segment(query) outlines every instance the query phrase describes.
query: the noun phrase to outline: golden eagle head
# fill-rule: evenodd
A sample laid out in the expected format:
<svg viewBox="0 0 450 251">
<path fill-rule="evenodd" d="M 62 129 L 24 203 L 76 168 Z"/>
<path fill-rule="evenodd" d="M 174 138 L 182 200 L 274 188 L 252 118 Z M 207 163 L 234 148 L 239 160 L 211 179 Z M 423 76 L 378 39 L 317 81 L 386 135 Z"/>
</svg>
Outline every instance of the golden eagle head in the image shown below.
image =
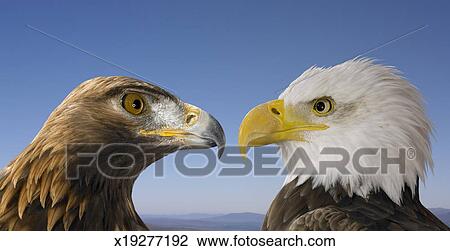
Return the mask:
<svg viewBox="0 0 450 251">
<path fill-rule="evenodd" d="M 143 169 L 152 163 L 170 153 L 187 148 L 207 148 L 218 146 L 220 155 L 225 144 L 224 132 L 217 120 L 207 113 L 195 106 L 185 103 L 175 96 L 157 86 L 128 77 L 99 77 L 87 81 L 76 87 L 52 113 L 38 134 L 28 147 L 0 173 L 0 229 L 59 229 L 122 230 L 145 229 L 145 225 L 135 211 L 131 196 L 134 181 Z"/>
</svg>

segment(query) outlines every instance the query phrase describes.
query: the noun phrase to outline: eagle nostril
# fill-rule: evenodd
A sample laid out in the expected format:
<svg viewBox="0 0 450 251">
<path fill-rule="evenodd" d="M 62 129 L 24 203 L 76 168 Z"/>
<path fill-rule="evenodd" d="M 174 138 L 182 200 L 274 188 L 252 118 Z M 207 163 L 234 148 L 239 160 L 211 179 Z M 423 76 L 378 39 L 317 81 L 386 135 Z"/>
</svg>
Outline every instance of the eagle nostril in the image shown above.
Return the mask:
<svg viewBox="0 0 450 251">
<path fill-rule="evenodd" d="M 190 114 L 187 114 L 185 123 L 188 125 L 192 125 L 193 124 L 197 121 L 198 117 L 197 115 L 193 113 L 188 113 Z"/>
<path fill-rule="evenodd" d="M 278 109 L 274 108 L 271 108 L 271 112 L 276 115 L 280 115 L 281 114 Z"/>
</svg>

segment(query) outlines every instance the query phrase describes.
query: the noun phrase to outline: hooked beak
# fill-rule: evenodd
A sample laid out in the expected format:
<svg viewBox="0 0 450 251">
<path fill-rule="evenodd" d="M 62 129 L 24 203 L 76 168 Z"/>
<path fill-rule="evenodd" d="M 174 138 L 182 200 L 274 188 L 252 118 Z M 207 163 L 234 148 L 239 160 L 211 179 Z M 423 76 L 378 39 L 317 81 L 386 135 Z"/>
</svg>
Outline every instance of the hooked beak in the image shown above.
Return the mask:
<svg viewBox="0 0 450 251">
<path fill-rule="evenodd" d="M 294 115 L 294 113 L 285 108 L 284 101 L 282 100 L 274 100 L 269 102 L 259 105 L 252 109 L 245 117 L 242 122 L 239 130 L 238 143 L 241 147 L 241 153 L 245 155 L 247 147 L 253 147 L 260 146 L 287 141 L 305 141 L 303 131 L 325 130 L 329 126 L 322 124 L 318 124 L 308 123 L 304 118 Z"/>
<path fill-rule="evenodd" d="M 178 129 L 170 129 L 170 128 L 154 130 L 148 130 L 142 129 L 139 133 L 140 135 L 145 136 L 157 135 L 161 137 L 172 137 L 176 138 L 182 143 L 181 148 L 188 149 L 201 149 L 205 148 L 218 147 L 218 157 L 220 158 L 223 154 L 226 141 L 224 131 L 219 122 L 211 115 L 197 107 L 189 104 L 184 104 L 185 112 L 184 125 Z"/>
</svg>

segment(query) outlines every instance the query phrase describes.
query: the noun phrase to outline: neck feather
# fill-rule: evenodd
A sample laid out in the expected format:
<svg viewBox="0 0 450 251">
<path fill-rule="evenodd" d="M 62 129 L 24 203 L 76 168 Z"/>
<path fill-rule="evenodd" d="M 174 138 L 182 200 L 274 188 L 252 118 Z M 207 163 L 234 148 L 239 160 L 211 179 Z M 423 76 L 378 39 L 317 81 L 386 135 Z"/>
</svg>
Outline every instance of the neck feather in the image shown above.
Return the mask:
<svg viewBox="0 0 450 251">
<path fill-rule="evenodd" d="M 143 230 L 147 228 L 137 214 L 132 201 L 132 189 L 135 179 L 115 180 L 107 179 L 97 172 L 89 173 L 80 172 L 80 178 L 69 180 L 66 176 L 66 170 L 73 168 L 74 163 L 66 159 L 66 151 L 59 148 L 46 149 L 32 143 L 13 161 L 3 171 L 0 175 L 0 229 L 65 230 Z"/>
</svg>

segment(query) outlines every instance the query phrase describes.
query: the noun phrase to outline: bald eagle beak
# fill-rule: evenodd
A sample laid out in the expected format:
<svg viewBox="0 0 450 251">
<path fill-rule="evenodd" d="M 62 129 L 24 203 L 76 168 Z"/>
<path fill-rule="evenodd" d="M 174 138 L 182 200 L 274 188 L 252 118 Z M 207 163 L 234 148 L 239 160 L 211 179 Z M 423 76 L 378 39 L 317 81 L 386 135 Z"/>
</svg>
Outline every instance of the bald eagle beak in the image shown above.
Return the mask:
<svg viewBox="0 0 450 251">
<path fill-rule="evenodd" d="M 324 130 L 328 128 L 328 126 L 323 124 L 315 124 L 306 122 L 305 120 L 286 109 L 283 100 L 274 100 L 269 102 L 259 105 L 252 109 L 245 117 L 242 122 L 239 130 L 238 143 L 241 147 L 241 153 L 245 154 L 248 146 L 249 147 L 261 146 L 286 141 L 305 141 L 303 131 Z"/>
<path fill-rule="evenodd" d="M 182 144 L 179 148 L 186 149 L 200 149 L 205 148 L 218 147 L 218 157 L 221 157 L 223 153 L 226 141 L 224 131 L 219 122 L 211 115 L 195 106 L 189 104 L 185 104 L 185 113 L 184 124 L 180 128 L 174 129 L 168 128 L 156 130 L 147 130 L 143 129 L 138 133 L 143 136 L 147 136 L 156 135 L 162 137 L 170 137 L 178 139 Z"/>
</svg>

